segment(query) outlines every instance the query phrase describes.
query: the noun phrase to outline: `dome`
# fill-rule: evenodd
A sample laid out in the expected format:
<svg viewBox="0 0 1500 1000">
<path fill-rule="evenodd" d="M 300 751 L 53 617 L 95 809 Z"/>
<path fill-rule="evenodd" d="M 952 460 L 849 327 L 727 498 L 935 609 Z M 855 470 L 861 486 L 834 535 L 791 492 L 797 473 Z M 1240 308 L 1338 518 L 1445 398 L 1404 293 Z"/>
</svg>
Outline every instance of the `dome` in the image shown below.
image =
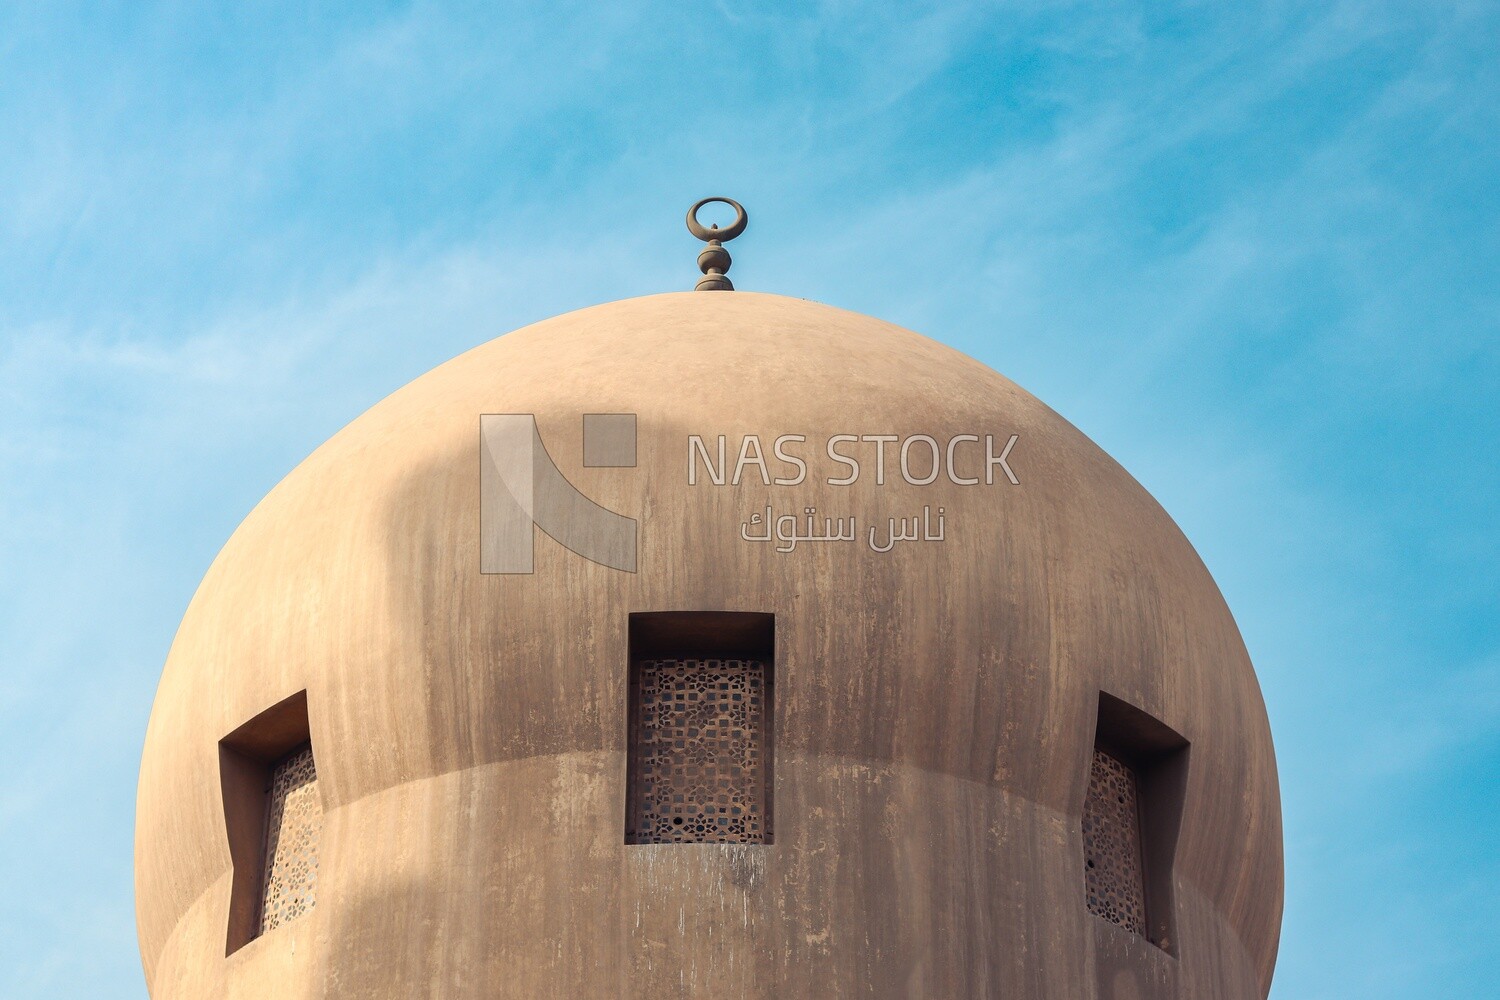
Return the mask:
<svg viewBox="0 0 1500 1000">
<path fill-rule="evenodd" d="M 1282 903 L 1281 825 L 1275 763 L 1262 694 L 1231 614 L 1193 547 L 1144 489 L 1072 425 L 1000 374 L 937 342 L 879 320 L 780 295 L 667 293 L 584 309 L 501 336 L 419 377 L 346 426 L 275 487 L 224 545 L 189 606 L 164 668 L 146 737 L 138 797 L 136 871 L 139 938 L 152 997 L 1033 997 L 1265 997 L 1274 965 Z M 691 622 L 774 634 L 774 688 L 766 684 L 766 834 L 761 842 L 629 843 L 634 643 Z M 261 882 L 266 759 L 310 740 L 321 821 L 306 909 L 270 931 L 245 928 Z M 1086 827 L 1101 751 L 1139 764 L 1144 904 L 1153 926 L 1133 932 L 1099 908 Z M 549 516 L 515 489 L 487 495 L 485 415 L 534 416 L 537 505 L 573 488 L 589 507 Z M 546 529 L 494 541 L 486 524 L 507 501 Z M 530 562 L 484 572 L 504 545 Z"/>
</svg>

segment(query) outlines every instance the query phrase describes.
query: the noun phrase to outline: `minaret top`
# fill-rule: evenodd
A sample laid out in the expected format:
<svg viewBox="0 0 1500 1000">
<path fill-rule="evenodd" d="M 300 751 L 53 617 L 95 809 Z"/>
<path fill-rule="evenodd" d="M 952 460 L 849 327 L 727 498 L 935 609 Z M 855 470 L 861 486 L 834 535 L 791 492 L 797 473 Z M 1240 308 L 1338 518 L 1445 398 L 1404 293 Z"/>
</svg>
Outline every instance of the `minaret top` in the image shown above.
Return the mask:
<svg viewBox="0 0 1500 1000">
<path fill-rule="evenodd" d="M 748 220 L 745 210 L 737 201 L 723 197 L 709 197 L 696 202 L 688 211 L 686 221 L 688 230 L 697 238 L 706 242 L 707 246 L 700 252 L 697 263 L 704 275 L 696 284 L 695 291 L 731 291 L 735 288 L 726 275 L 732 263 L 730 255 L 722 244 L 739 236 L 746 227 Z M 716 224 L 705 228 L 697 219 L 697 214 L 705 205 L 716 202 L 729 205 L 736 213 L 734 221 L 721 231 Z"/>
</svg>

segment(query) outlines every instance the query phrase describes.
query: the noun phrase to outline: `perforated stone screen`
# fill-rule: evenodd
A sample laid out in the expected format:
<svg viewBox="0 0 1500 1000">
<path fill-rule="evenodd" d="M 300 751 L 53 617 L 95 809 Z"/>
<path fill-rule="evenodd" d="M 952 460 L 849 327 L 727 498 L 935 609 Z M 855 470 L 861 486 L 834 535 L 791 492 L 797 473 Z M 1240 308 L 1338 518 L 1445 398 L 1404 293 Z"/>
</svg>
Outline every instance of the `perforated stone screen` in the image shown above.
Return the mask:
<svg viewBox="0 0 1500 1000">
<path fill-rule="evenodd" d="M 297 918 L 315 905 L 318 868 L 318 852 L 323 823 L 313 751 L 310 746 L 289 756 L 274 768 L 269 793 L 260 933 L 265 933 Z"/>
<path fill-rule="evenodd" d="M 627 844 L 768 842 L 767 731 L 767 662 L 747 659 L 659 659 L 641 661 L 635 674 L 632 703 L 630 788 L 627 810 Z"/>
<path fill-rule="evenodd" d="M 1087 905 L 1091 912 L 1123 928 L 1143 936 L 1147 933 L 1138 782 L 1133 770 L 1114 757 L 1096 748 L 1094 753 L 1083 813 L 1083 828 Z"/>
</svg>

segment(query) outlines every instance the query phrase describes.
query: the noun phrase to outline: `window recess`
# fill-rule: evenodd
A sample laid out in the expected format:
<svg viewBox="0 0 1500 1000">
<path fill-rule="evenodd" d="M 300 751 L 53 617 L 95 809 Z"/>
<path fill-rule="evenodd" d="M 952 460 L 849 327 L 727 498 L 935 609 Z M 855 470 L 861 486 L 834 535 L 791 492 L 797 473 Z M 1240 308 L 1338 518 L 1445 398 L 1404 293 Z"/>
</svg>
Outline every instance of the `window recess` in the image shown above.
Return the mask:
<svg viewBox="0 0 1500 1000">
<path fill-rule="evenodd" d="M 226 953 L 230 954 L 257 938 L 299 918 L 315 906 L 323 813 L 304 691 L 292 696 L 256 716 L 219 742 L 221 793 L 233 870 Z"/>
<path fill-rule="evenodd" d="M 1170 954 L 1175 954 L 1175 925 L 1172 870 L 1185 795 L 1189 745 L 1183 737 L 1143 711 L 1107 693 L 1101 692 L 1082 818 L 1086 907 L 1097 917 L 1150 941 Z"/>
<path fill-rule="evenodd" d="M 626 823 L 626 844 L 707 843 L 771 844 L 772 838 L 774 663 L 774 615 L 740 612 L 662 612 L 630 615 L 630 664 Z"/>
</svg>

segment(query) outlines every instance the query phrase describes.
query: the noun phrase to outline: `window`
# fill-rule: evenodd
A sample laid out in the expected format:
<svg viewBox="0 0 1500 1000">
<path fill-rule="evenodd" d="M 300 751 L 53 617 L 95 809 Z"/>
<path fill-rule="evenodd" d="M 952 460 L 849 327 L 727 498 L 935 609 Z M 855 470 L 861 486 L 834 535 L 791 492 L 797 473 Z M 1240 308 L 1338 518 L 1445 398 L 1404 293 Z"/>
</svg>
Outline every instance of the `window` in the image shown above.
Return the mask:
<svg viewBox="0 0 1500 1000">
<path fill-rule="evenodd" d="M 1115 924 L 1142 936 L 1146 935 L 1145 894 L 1141 848 L 1138 781 L 1133 771 L 1112 755 L 1095 748 L 1083 814 L 1083 836 L 1085 853 L 1087 901 L 1091 912 Z"/>
<path fill-rule="evenodd" d="M 306 692 L 301 692 L 264 711 L 219 742 L 221 791 L 233 870 L 226 954 L 230 954 L 261 935 L 291 922 L 313 908 L 316 902 L 319 845 L 323 826 L 323 813 L 313 749 L 309 736 Z"/>
<path fill-rule="evenodd" d="M 630 615 L 630 688 L 626 820 L 626 844 L 701 843 L 770 844 L 772 839 L 773 615 L 736 612 L 671 612 Z"/>
<path fill-rule="evenodd" d="M 1094 743 L 1082 813 L 1085 894 L 1088 909 L 1103 920 L 1148 940 L 1173 954 L 1175 927 L 1172 899 L 1172 869 L 1186 785 L 1188 742 L 1159 721 L 1119 699 L 1101 691 Z"/>
<path fill-rule="evenodd" d="M 264 871 L 261 888 L 259 932 L 263 934 L 294 919 L 315 905 L 319 844 L 323 822 L 314 758 L 310 745 L 289 755 L 272 769 L 267 805 L 268 815 L 264 848 Z"/>
</svg>

